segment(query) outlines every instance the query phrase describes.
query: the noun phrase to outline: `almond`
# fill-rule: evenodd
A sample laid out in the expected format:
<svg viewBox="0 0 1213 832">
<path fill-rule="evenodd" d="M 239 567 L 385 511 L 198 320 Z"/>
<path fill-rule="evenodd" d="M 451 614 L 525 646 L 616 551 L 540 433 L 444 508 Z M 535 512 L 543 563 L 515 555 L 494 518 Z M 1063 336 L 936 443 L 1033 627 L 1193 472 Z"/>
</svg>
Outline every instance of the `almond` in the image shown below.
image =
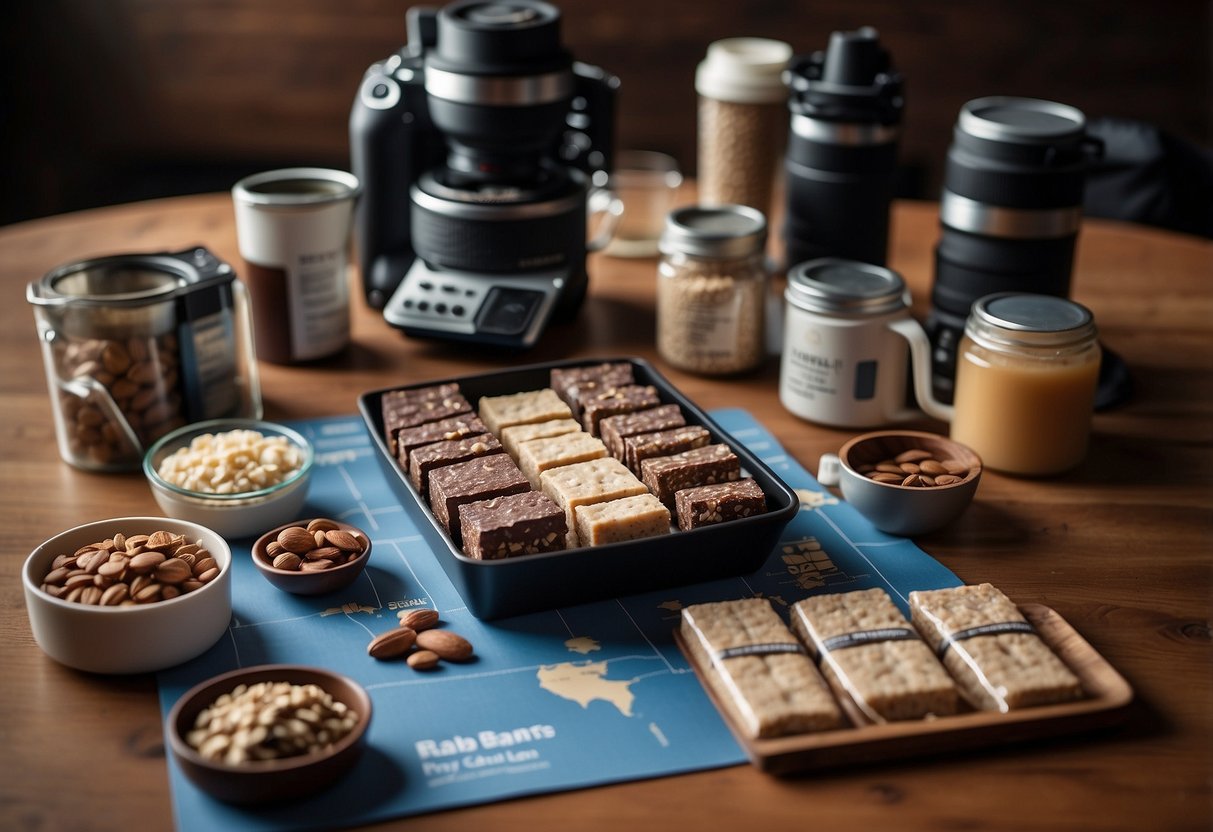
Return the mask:
<svg viewBox="0 0 1213 832">
<path fill-rule="evenodd" d="M 278 569 L 290 571 L 299 571 L 301 560 L 299 556 L 291 552 L 284 551 L 277 555 L 272 562 L 273 567 Z"/>
<path fill-rule="evenodd" d="M 174 536 L 167 532 L 163 531 L 155 531 L 148 539 L 144 545 L 147 549 L 154 550 L 163 550 L 172 548 L 175 542 Z"/>
<path fill-rule="evenodd" d="M 128 561 L 128 567 L 132 573 L 143 575 L 150 574 L 158 565 L 166 560 L 165 555 L 159 552 L 153 551 L 147 551 L 134 556 Z"/>
<path fill-rule="evenodd" d="M 398 616 L 401 626 L 410 628 L 418 632 L 429 629 L 437 625 L 440 619 L 439 613 L 435 610 L 429 609 L 415 609 L 406 611 L 401 611 Z"/>
<path fill-rule="evenodd" d="M 401 656 L 409 651 L 417 640 L 418 634 L 410 628 L 399 627 L 379 635 L 372 640 L 368 646 L 367 651 L 370 656 L 376 659 L 387 659 Z"/>
<path fill-rule="evenodd" d="M 467 661 L 473 654 L 473 647 L 471 643 L 454 632 L 444 630 L 430 629 L 416 634 L 416 643 L 418 647 L 434 652 L 442 659 L 454 662 Z"/>
<path fill-rule="evenodd" d="M 179 584 L 193 577 L 191 566 L 178 558 L 171 558 L 164 561 L 157 566 L 154 573 L 154 577 L 163 584 Z"/>
<path fill-rule="evenodd" d="M 278 534 L 277 539 L 284 549 L 301 555 L 315 548 L 315 540 L 313 534 L 300 527 L 289 527 Z"/>
<path fill-rule="evenodd" d="M 415 670 L 422 671 L 434 669 L 439 664 L 440 658 L 437 653 L 430 650 L 419 650 L 410 654 L 406 659 L 407 664 Z"/>
<path fill-rule="evenodd" d="M 307 527 L 307 531 L 312 532 L 320 531 L 322 532 L 339 529 L 340 527 L 335 521 L 323 518 L 317 518 L 308 522 Z"/>
<path fill-rule="evenodd" d="M 345 551 L 354 552 L 359 552 L 363 551 L 363 545 L 356 537 L 348 532 L 339 529 L 324 532 L 324 537 L 327 539 L 328 543 Z"/>
</svg>

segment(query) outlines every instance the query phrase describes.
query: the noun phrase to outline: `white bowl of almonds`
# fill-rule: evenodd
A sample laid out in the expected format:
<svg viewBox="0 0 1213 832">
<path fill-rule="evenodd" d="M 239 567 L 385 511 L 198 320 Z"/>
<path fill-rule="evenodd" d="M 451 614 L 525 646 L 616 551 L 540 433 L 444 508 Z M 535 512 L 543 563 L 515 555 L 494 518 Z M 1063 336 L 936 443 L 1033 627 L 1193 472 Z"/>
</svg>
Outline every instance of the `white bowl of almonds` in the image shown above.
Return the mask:
<svg viewBox="0 0 1213 832">
<path fill-rule="evenodd" d="M 304 504 L 314 460 L 314 449 L 304 436 L 284 426 L 259 420 L 223 419 L 195 423 L 169 433 L 153 445 L 144 458 L 143 469 L 159 506 L 167 515 L 200 523 L 228 538 L 246 538 L 295 518 Z"/>
<path fill-rule="evenodd" d="M 27 557 L 22 574 L 28 616 L 35 641 L 53 660 L 77 669 L 96 673 L 121 674 L 152 672 L 190 660 L 213 646 L 227 630 L 231 616 L 231 551 L 222 537 L 209 529 L 186 521 L 153 517 L 124 517 L 90 523 L 64 531 L 41 544 Z"/>
</svg>

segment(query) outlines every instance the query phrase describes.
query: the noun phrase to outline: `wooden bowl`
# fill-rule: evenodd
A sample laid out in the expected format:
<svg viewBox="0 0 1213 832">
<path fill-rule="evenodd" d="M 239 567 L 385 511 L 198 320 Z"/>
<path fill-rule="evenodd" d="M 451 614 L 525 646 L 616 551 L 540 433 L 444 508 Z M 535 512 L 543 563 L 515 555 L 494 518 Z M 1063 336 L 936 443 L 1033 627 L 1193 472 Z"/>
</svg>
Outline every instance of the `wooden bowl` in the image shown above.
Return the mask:
<svg viewBox="0 0 1213 832">
<path fill-rule="evenodd" d="M 372 713 L 371 698 L 359 684 L 342 675 L 320 668 L 297 665 L 262 665 L 229 672 L 204 681 L 184 694 L 171 709 L 166 721 L 166 730 L 172 755 L 188 779 L 201 789 L 217 799 L 234 804 L 270 803 L 299 798 L 316 792 L 334 783 L 354 765 L 364 750 Z M 260 682 L 285 682 L 297 685 L 314 684 L 358 714 L 357 723 L 351 731 L 334 744 L 322 750 L 303 755 L 233 764 L 218 762 L 204 757 L 186 741 L 186 735 L 194 727 L 197 716 L 223 694 L 229 693 L 240 684 L 251 685 Z"/>
<path fill-rule="evenodd" d="M 340 565 L 321 571 L 295 571 L 273 567 L 273 559 L 267 553 L 267 547 L 285 529 L 301 526 L 306 527 L 310 520 L 305 519 L 282 525 L 262 534 L 255 542 L 252 548 L 252 559 L 257 569 L 264 578 L 279 589 L 293 594 L 310 596 L 331 593 L 347 587 L 361 575 L 369 559 L 372 546 L 370 536 L 355 526 L 333 520 L 341 530 L 358 533 L 366 543 L 366 548 L 361 554 Z"/>
</svg>

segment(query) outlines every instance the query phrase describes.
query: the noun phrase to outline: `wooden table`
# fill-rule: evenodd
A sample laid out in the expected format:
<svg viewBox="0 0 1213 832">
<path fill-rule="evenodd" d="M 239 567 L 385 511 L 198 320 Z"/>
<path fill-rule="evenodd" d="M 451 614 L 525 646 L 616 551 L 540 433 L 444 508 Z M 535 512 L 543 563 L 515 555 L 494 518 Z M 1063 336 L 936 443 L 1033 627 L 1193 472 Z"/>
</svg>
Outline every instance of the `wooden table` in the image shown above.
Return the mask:
<svg viewBox="0 0 1213 832">
<path fill-rule="evenodd" d="M 1058 480 L 1022 480 L 986 473 L 976 502 L 957 523 L 918 542 L 967 582 L 991 581 L 1018 601 L 1046 603 L 1067 618 L 1132 684 L 1138 697 L 1124 728 L 1099 736 L 784 780 L 763 775 L 746 766 L 501 803 L 389 824 L 403 828 L 488 830 L 666 828 L 1209 830 L 1212 821 L 1213 681 L 1209 625 L 1213 558 L 1213 243 L 1127 225 L 1092 221 L 1083 228 L 1073 294 L 1094 311 L 1105 344 L 1126 358 L 1137 384 L 1131 404 L 1097 417 L 1091 453 L 1082 468 Z M 0 229 L 0 380 L 2 384 L 0 522 L 5 530 L 0 576 L 0 664 L 4 694 L 0 717 L 0 829 L 160 829 L 172 826 L 161 727 L 153 677 L 105 678 L 72 672 L 44 657 L 30 636 L 19 579 L 20 564 L 35 544 L 69 526 L 113 516 L 160 513 L 140 475 L 98 475 L 75 470 L 58 459 L 45 380 L 24 285 L 60 262 L 101 254 L 180 248 L 201 242 L 239 266 L 229 197 L 210 195 L 102 209 Z M 407 339 L 356 300 L 352 348 L 340 358 L 309 367 L 260 366 L 267 418 L 281 420 L 353 413 L 356 394 L 374 388 L 563 357 L 633 354 L 654 360 L 654 263 L 593 258 L 590 298 L 576 325 L 552 329 L 537 348 L 522 357 Z M 811 471 L 821 453 L 838 448 L 850 433 L 808 425 L 785 412 L 777 398 L 777 360 L 745 380 L 706 380 L 657 366 L 698 403 L 708 408 L 743 404 Z M 891 265 L 908 278 L 921 316 L 929 293 L 937 229 L 934 205 L 904 203 L 896 208 Z M 943 430 L 926 418 L 918 427 Z"/>
</svg>

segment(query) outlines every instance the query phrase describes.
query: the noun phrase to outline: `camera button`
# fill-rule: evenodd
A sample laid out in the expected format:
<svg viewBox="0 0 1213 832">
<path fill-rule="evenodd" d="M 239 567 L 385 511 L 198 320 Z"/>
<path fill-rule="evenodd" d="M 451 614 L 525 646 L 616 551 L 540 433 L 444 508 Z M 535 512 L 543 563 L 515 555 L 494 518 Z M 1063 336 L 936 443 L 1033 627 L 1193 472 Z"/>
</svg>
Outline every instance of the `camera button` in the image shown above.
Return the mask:
<svg viewBox="0 0 1213 832">
<path fill-rule="evenodd" d="M 445 314 L 447 311 L 447 307 L 445 303 L 438 303 L 434 305 L 434 311 L 439 314 Z"/>
<path fill-rule="evenodd" d="M 428 291 L 433 290 L 434 286 L 433 282 L 427 281 L 422 281 L 418 284 L 421 289 Z"/>
<path fill-rule="evenodd" d="M 457 317 L 463 317 L 466 312 L 465 308 L 461 305 L 456 305 L 451 308 L 452 314 Z"/>
<path fill-rule="evenodd" d="M 424 300 L 417 303 L 417 310 L 424 312 L 428 311 L 429 307 L 429 302 Z"/>
</svg>

